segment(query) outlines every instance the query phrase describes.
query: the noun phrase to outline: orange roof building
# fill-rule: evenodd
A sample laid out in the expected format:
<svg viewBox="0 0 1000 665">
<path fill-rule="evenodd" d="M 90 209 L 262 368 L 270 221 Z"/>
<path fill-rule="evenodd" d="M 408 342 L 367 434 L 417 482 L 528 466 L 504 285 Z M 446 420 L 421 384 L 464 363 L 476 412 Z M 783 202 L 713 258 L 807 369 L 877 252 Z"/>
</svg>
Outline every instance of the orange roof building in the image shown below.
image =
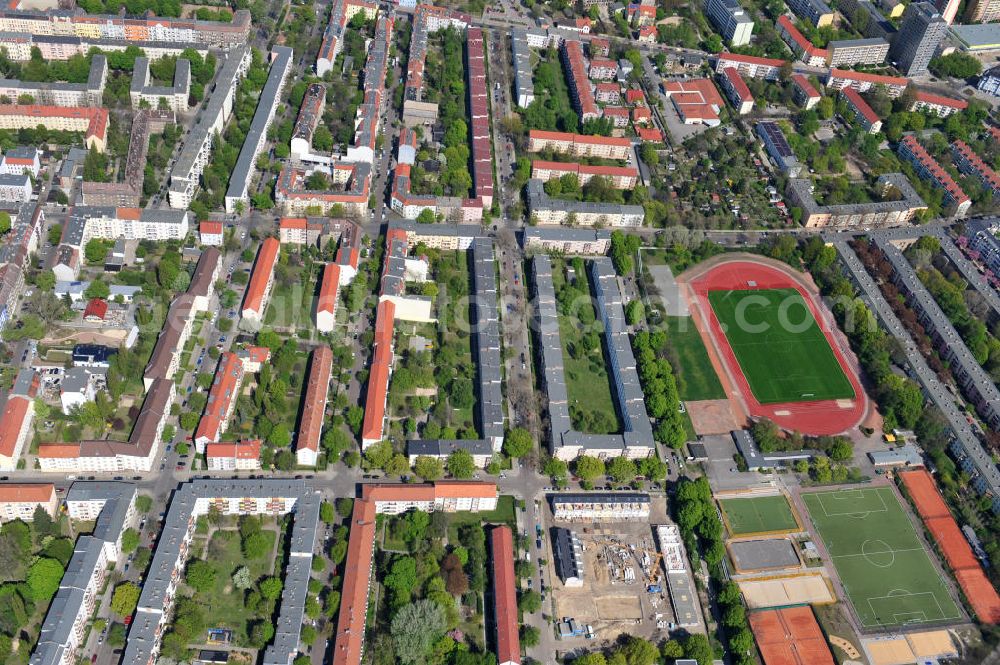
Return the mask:
<svg viewBox="0 0 1000 665">
<path fill-rule="evenodd" d="M 688 125 L 703 124 L 713 127 L 720 125 L 719 113 L 724 104 L 721 96 L 709 78 L 666 82 L 662 84 L 664 95 L 669 98 L 683 123 Z"/>
<path fill-rule="evenodd" d="M 34 403 L 31 398 L 21 395 L 10 395 L 0 415 L 0 470 L 5 471 L 15 470 L 26 442 L 31 432 L 31 426 L 34 414 Z"/>
<path fill-rule="evenodd" d="M 462 511 L 477 512 L 495 510 L 498 497 L 496 485 L 489 483 L 465 482 L 438 482 L 433 484 L 395 485 L 363 485 L 361 498 L 355 500 L 353 510 L 347 554 L 342 575 L 343 582 L 340 607 L 334 640 L 332 665 L 355 665 L 362 662 L 369 597 L 371 584 L 377 514 L 399 514 L 412 509 L 449 512 Z"/>
<path fill-rule="evenodd" d="M 218 441 L 226 428 L 230 417 L 235 407 L 237 398 L 244 375 L 243 363 L 236 353 L 226 352 L 220 359 L 209 394 L 205 409 L 194 436 L 194 441 L 199 453 L 203 453 L 207 443 Z"/>
<path fill-rule="evenodd" d="M 389 300 L 382 300 L 377 308 L 373 358 L 370 369 L 365 404 L 365 412 L 362 429 L 362 450 L 382 440 L 384 431 L 385 411 L 389 379 L 392 371 L 395 304 Z"/>
<path fill-rule="evenodd" d="M 802 106 L 807 110 L 811 109 L 817 105 L 821 98 L 821 94 L 816 89 L 805 75 L 796 73 L 792 75 L 794 101 Z"/>
<path fill-rule="evenodd" d="M 907 78 L 896 77 L 832 68 L 828 74 L 826 83 L 827 87 L 836 90 L 840 90 L 846 87 L 850 87 L 860 92 L 864 92 L 876 86 L 883 86 L 886 90 L 887 94 L 892 98 L 898 97 L 906 88 L 910 84 Z"/>
<path fill-rule="evenodd" d="M 991 167 L 963 141 L 956 139 L 951 146 L 953 159 L 960 172 L 976 177 L 986 190 L 991 191 L 994 197 L 1000 196 L 1000 175 Z"/>
<path fill-rule="evenodd" d="M 336 322 L 335 318 L 338 301 L 341 267 L 335 263 L 329 263 L 324 266 L 321 281 L 320 291 L 316 309 L 316 328 L 321 333 L 332 333 Z"/>
<path fill-rule="evenodd" d="M 805 64 L 813 66 L 823 66 L 829 61 L 830 55 L 829 50 L 815 47 L 798 29 L 787 15 L 782 15 L 777 22 L 779 33 L 791 49 Z"/>
<path fill-rule="evenodd" d="M 215 442 L 206 444 L 205 453 L 208 470 L 232 471 L 237 470 L 257 470 L 261 468 L 260 459 L 261 440 L 245 440 L 237 442 Z"/>
<path fill-rule="evenodd" d="M 520 665 L 519 621 L 516 600 L 514 565 L 515 556 L 511 529 L 507 526 L 493 527 L 490 533 L 492 560 L 493 595 L 495 606 L 495 620 L 497 659 L 499 665 Z"/>
<path fill-rule="evenodd" d="M 897 150 L 899 157 L 910 163 L 920 178 L 927 180 L 940 189 L 944 190 L 944 204 L 949 205 L 955 205 L 955 217 L 964 217 L 971 205 L 971 199 L 954 180 L 926 150 L 916 139 L 913 135 L 907 135 L 899 142 Z"/>
<path fill-rule="evenodd" d="M 333 354 L 331 349 L 325 345 L 314 348 L 303 404 L 303 409 L 296 444 L 296 453 L 298 465 L 311 466 L 316 465 L 332 373 Z"/>
<path fill-rule="evenodd" d="M 845 99 L 849 108 L 853 111 L 855 118 L 865 130 L 868 134 L 874 134 L 880 131 L 882 125 L 881 120 L 875 112 L 854 88 L 847 87 L 842 90 L 841 94 Z"/>
<path fill-rule="evenodd" d="M 545 150 L 552 150 L 580 157 L 597 157 L 623 160 L 627 160 L 631 151 L 631 143 L 628 138 L 618 137 L 606 137 L 537 130 L 529 130 L 529 152 L 537 152 Z"/>
<path fill-rule="evenodd" d="M 911 111 L 925 111 L 933 113 L 941 117 L 946 117 L 952 114 L 966 109 L 969 103 L 964 100 L 955 99 L 939 95 L 918 91 L 915 96 L 914 101 L 908 110 Z"/>
<path fill-rule="evenodd" d="M 35 511 L 39 506 L 51 517 L 55 517 L 58 509 L 58 501 L 54 485 L 50 483 L 2 483 L 0 487 L 0 524 L 18 519 L 28 522 L 33 521 Z"/>
<path fill-rule="evenodd" d="M 67 107 L 36 105 L 9 105 L 0 105 L 0 129 L 33 129 L 40 124 L 51 130 L 83 133 L 86 146 L 99 152 L 105 152 L 109 120 L 108 110 L 101 107 Z"/>
<path fill-rule="evenodd" d="M 108 310 L 108 305 L 107 301 L 100 298 L 93 298 L 88 303 L 83 313 L 83 320 L 90 322 L 99 322 L 104 321 Z"/>
<path fill-rule="evenodd" d="M 261 323 L 272 290 L 274 278 L 274 268 L 276 264 L 280 248 L 280 244 L 277 239 L 270 237 L 265 239 L 258 253 L 250 281 L 244 296 L 242 314 L 243 318 Z"/>
<path fill-rule="evenodd" d="M 201 244 L 211 246 L 221 246 L 224 241 L 224 228 L 222 222 L 214 221 L 204 221 L 199 224 L 199 235 Z"/>
<path fill-rule="evenodd" d="M 781 67 L 787 63 L 783 60 L 724 52 L 717 55 L 716 73 L 721 73 L 726 67 L 731 67 L 737 70 L 741 76 L 752 78 L 761 78 L 767 80 L 775 80 L 779 77 Z"/>
<path fill-rule="evenodd" d="M 632 189 L 638 181 L 638 171 L 634 167 L 594 166 L 570 162 L 553 162 L 538 160 L 533 160 L 531 178 L 546 181 L 558 178 L 568 174 L 576 175 L 580 185 L 584 185 L 594 177 L 599 176 L 603 177 L 610 181 L 613 186 L 619 189 Z"/>
</svg>

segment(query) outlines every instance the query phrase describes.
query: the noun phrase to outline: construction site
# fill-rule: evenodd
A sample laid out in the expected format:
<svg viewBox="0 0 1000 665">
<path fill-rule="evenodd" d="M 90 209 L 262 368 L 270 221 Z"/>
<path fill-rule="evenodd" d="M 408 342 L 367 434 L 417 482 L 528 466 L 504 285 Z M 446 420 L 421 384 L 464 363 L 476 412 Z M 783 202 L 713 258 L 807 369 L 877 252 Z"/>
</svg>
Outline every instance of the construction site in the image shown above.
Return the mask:
<svg viewBox="0 0 1000 665">
<path fill-rule="evenodd" d="M 557 576 L 553 577 L 554 610 L 559 621 L 559 632 L 562 639 L 614 640 L 623 632 L 646 637 L 653 637 L 681 627 L 693 632 L 704 632 L 699 600 L 677 528 L 674 524 L 654 525 L 646 523 L 617 523 L 590 527 L 577 527 L 569 534 L 558 534 L 553 542 Z"/>
</svg>

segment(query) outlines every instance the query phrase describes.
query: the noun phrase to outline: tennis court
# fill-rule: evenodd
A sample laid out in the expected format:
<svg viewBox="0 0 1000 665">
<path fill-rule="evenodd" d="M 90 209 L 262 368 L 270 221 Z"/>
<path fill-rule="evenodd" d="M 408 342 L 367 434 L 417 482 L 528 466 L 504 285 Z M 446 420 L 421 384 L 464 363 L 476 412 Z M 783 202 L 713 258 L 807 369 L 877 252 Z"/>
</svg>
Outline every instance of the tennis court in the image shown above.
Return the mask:
<svg viewBox="0 0 1000 665">
<path fill-rule="evenodd" d="M 891 487 L 845 489 L 803 494 L 802 498 L 859 619 L 863 626 L 873 628 L 948 621 L 962 618 L 962 614 L 944 584 L 939 570 L 935 566 Z"/>
<path fill-rule="evenodd" d="M 774 289 L 728 290 L 709 291 L 708 299 L 755 398 L 762 404 L 843 399 L 854 399 L 855 391 L 806 302 L 797 290 L 790 288 Z"/>
<path fill-rule="evenodd" d="M 719 501 L 729 533 L 734 536 L 771 533 L 784 533 L 798 531 L 802 529 L 785 496 L 779 495 L 721 499 Z"/>
</svg>

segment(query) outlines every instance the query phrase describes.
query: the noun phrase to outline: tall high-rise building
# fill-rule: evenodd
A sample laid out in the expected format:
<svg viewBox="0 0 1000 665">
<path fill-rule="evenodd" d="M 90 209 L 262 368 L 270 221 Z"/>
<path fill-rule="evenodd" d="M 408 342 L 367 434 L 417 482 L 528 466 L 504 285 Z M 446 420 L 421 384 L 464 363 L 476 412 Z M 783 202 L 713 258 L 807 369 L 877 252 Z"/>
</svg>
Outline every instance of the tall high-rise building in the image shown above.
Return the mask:
<svg viewBox="0 0 1000 665">
<path fill-rule="evenodd" d="M 973 0 L 967 7 L 965 20 L 969 23 L 986 23 L 997 22 L 1000 18 L 1000 0 Z"/>
<path fill-rule="evenodd" d="M 961 0 L 934 0 L 935 5 L 948 25 L 952 24 L 957 14 Z"/>
<path fill-rule="evenodd" d="M 926 74 L 928 65 L 941 41 L 947 32 L 948 24 L 931 2 L 917 2 L 910 5 L 905 11 L 901 27 L 894 37 L 890 51 L 890 58 L 896 61 L 898 69 L 906 76 Z"/>
<path fill-rule="evenodd" d="M 742 8 L 737 0 L 705 0 L 705 12 L 721 35 L 729 42 L 730 46 L 741 46 L 749 44 L 754 26 L 754 22 L 748 13 Z"/>
</svg>

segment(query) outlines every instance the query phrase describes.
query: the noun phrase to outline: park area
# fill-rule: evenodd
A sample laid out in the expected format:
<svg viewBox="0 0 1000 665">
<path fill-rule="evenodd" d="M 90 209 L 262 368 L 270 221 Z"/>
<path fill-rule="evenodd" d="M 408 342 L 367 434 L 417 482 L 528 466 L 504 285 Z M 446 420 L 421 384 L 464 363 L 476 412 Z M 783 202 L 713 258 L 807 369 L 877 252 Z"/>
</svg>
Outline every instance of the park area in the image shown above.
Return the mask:
<svg viewBox="0 0 1000 665">
<path fill-rule="evenodd" d="M 801 530 L 801 526 L 785 496 L 779 495 L 741 498 L 720 499 L 719 503 L 727 529 L 732 536 L 741 536 L 774 533 L 787 533 Z"/>
<path fill-rule="evenodd" d="M 926 623 L 937 623 L 960 619 L 962 614 L 945 585 L 940 571 L 933 562 L 891 487 L 870 487 L 805 493 L 802 499 L 835 567 L 861 625 L 867 628 L 883 628 Z"/>
<path fill-rule="evenodd" d="M 708 292 L 709 302 L 755 398 L 762 404 L 843 399 L 854 399 L 854 390 L 824 334 L 801 294 L 794 288 L 779 289 L 717 290 Z"/>
<path fill-rule="evenodd" d="M 690 316 L 664 316 L 663 321 L 667 336 L 667 355 L 675 371 L 679 395 L 685 401 L 713 400 L 726 398 L 726 394 L 712 365 L 703 340 Z"/>
</svg>

